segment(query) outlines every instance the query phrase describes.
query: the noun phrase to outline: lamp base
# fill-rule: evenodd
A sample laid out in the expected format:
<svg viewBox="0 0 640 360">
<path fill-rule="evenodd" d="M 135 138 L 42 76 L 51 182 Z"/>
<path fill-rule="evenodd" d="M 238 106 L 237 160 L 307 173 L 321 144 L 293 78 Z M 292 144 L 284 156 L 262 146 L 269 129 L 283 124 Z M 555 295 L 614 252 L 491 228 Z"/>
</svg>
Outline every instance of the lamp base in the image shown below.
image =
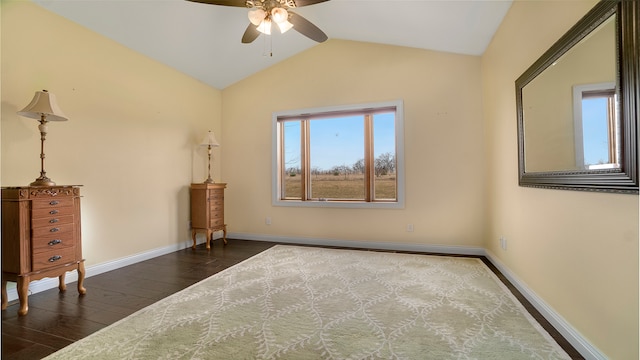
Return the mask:
<svg viewBox="0 0 640 360">
<path fill-rule="evenodd" d="M 38 177 L 35 181 L 30 184 L 30 186 L 54 186 L 57 184 L 56 183 L 52 181 L 52 180 L 45 176 Z"/>
<path fill-rule="evenodd" d="M 210 178 L 208 178 L 203 182 L 206 184 L 211 184 L 215 183 L 213 179 L 209 177 Z"/>
</svg>

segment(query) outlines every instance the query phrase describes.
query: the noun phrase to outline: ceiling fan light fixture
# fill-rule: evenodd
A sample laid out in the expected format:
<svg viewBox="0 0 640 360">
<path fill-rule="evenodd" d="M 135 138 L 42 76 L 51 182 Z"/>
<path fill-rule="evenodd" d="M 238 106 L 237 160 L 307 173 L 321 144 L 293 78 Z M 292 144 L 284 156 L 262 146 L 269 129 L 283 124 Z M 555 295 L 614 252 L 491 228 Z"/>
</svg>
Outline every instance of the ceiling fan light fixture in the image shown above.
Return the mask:
<svg viewBox="0 0 640 360">
<path fill-rule="evenodd" d="M 278 26 L 280 30 L 280 32 L 284 34 L 284 33 L 292 28 L 293 28 L 294 25 L 288 21 L 284 21 L 284 22 L 277 23 Z"/>
<path fill-rule="evenodd" d="M 271 33 L 271 20 L 267 19 L 265 19 L 258 25 L 257 30 L 262 33 L 266 35 L 270 35 Z"/>
<path fill-rule="evenodd" d="M 254 8 L 256 9 L 251 9 L 248 13 L 248 17 L 251 23 L 256 26 L 260 26 L 260 25 L 265 19 L 267 14 L 264 10 L 259 8 Z"/>
<path fill-rule="evenodd" d="M 241 40 L 242 44 L 247 44 L 251 43 L 261 35 L 259 34 L 271 35 L 272 27 L 272 23 L 277 23 L 279 32 L 284 33 L 291 29 L 293 29 L 304 36 L 312 40 L 320 43 L 325 41 L 329 38 L 324 32 L 315 25 L 300 15 L 291 10 L 296 8 L 315 4 L 325 2 L 330 0 L 189 0 L 187 1 L 200 2 L 214 5 L 240 7 L 245 7 L 247 12 L 248 20 L 250 21 L 243 34 Z"/>
<path fill-rule="evenodd" d="M 271 18 L 275 23 L 279 24 L 288 21 L 288 13 L 286 9 L 278 7 L 271 9 Z"/>
</svg>

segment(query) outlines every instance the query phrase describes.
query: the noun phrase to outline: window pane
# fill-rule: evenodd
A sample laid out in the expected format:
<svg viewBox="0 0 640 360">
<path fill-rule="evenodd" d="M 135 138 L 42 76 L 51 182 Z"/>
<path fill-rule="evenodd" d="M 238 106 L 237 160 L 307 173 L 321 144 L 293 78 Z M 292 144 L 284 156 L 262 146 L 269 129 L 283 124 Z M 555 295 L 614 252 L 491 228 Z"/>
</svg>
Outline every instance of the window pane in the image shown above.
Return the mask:
<svg viewBox="0 0 640 360">
<path fill-rule="evenodd" d="M 283 171 L 282 176 L 284 189 L 283 190 L 284 198 L 295 199 L 301 199 L 302 184 L 301 167 L 301 121 L 286 121 L 282 123 L 284 136 L 283 143 Z"/>
<path fill-rule="evenodd" d="M 373 118 L 373 131 L 374 175 L 374 199 L 381 200 L 396 200 L 396 159 L 395 155 L 396 151 L 395 117 L 394 113 L 383 113 L 375 114 Z"/>
<path fill-rule="evenodd" d="M 608 99 L 604 97 L 583 98 L 582 104 L 584 160 L 585 166 L 612 163 L 609 150 L 610 146 L 609 139 Z"/>
<path fill-rule="evenodd" d="M 311 192 L 311 199 L 335 199 L 364 200 L 365 191 L 363 174 L 354 173 L 354 166 L 359 160 L 364 159 L 364 116 L 347 116 L 343 117 L 309 120 L 310 146 Z"/>
</svg>

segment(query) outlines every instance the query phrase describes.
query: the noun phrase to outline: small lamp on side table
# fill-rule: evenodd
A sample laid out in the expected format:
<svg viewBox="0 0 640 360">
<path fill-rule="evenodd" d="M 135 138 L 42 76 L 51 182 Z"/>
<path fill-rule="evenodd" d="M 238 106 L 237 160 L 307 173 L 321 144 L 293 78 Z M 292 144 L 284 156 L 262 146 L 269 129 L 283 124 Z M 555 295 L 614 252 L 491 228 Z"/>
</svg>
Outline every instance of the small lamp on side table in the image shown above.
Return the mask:
<svg viewBox="0 0 640 360">
<path fill-rule="evenodd" d="M 46 176 L 46 172 L 44 168 L 44 161 L 45 157 L 44 148 L 44 144 L 47 132 L 47 123 L 50 121 L 67 121 L 68 119 L 62 112 L 58 106 L 55 96 L 46 90 L 36 92 L 30 104 L 29 104 L 22 110 L 17 113 L 18 115 L 39 120 L 40 124 L 38 127 L 41 135 L 41 152 L 40 156 L 41 160 L 41 168 L 40 177 L 30 184 L 32 186 L 55 186 L 56 184 L 51 179 Z"/>
<path fill-rule="evenodd" d="M 200 144 L 202 146 L 207 146 L 208 154 L 208 178 L 203 182 L 206 184 L 213 184 L 214 182 L 211 176 L 211 164 L 212 148 L 220 146 L 220 145 L 216 139 L 214 134 L 210 129 L 203 139 Z"/>
</svg>

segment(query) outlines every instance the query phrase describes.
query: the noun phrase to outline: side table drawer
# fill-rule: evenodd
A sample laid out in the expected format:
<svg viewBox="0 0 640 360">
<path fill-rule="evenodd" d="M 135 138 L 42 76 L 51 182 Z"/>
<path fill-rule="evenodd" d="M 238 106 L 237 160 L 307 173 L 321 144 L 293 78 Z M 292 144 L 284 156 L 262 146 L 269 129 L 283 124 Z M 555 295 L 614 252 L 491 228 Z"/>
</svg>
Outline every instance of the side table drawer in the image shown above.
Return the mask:
<svg viewBox="0 0 640 360">
<path fill-rule="evenodd" d="M 59 225 L 68 224 L 73 224 L 73 215 L 60 216 L 54 215 L 48 215 L 50 216 L 38 218 L 34 217 L 32 219 L 32 228 L 49 227 L 59 227 Z"/>
<path fill-rule="evenodd" d="M 54 266 L 61 265 L 75 261 L 75 250 L 74 246 L 69 248 L 56 250 L 35 254 L 34 253 L 32 268 L 33 266 L 33 271 L 37 271 L 52 267 Z"/>
<path fill-rule="evenodd" d="M 62 207 L 58 206 L 47 206 L 49 207 L 32 208 L 32 218 L 40 218 L 54 216 L 58 216 L 73 215 L 75 209 L 71 206 L 66 206 Z"/>
<path fill-rule="evenodd" d="M 55 233 L 33 238 L 31 243 L 33 253 L 39 253 L 61 249 L 75 246 L 76 242 L 72 232 L 67 232 L 63 233 Z"/>
<path fill-rule="evenodd" d="M 32 230 L 32 236 L 34 239 L 53 234 L 63 233 L 68 232 L 72 232 L 74 227 L 74 223 L 67 223 L 65 224 L 51 224 L 50 226 L 34 228 Z"/>
<path fill-rule="evenodd" d="M 66 207 L 73 207 L 73 197 L 61 197 L 51 198 L 43 200 L 38 199 L 32 201 L 32 209 L 50 209 Z"/>
<path fill-rule="evenodd" d="M 209 193 L 209 200 L 223 200 L 224 198 L 224 194 L 223 190 L 210 190 Z"/>
<path fill-rule="evenodd" d="M 211 201 L 210 204 L 210 210 L 212 214 L 217 213 L 224 210 L 224 202 L 220 200 L 221 201 Z"/>
<path fill-rule="evenodd" d="M 212 218 L 210 222 L 210 227 L 216 227 L 224 225 L 224 219 L 222 218 Z"/>
</svg>

